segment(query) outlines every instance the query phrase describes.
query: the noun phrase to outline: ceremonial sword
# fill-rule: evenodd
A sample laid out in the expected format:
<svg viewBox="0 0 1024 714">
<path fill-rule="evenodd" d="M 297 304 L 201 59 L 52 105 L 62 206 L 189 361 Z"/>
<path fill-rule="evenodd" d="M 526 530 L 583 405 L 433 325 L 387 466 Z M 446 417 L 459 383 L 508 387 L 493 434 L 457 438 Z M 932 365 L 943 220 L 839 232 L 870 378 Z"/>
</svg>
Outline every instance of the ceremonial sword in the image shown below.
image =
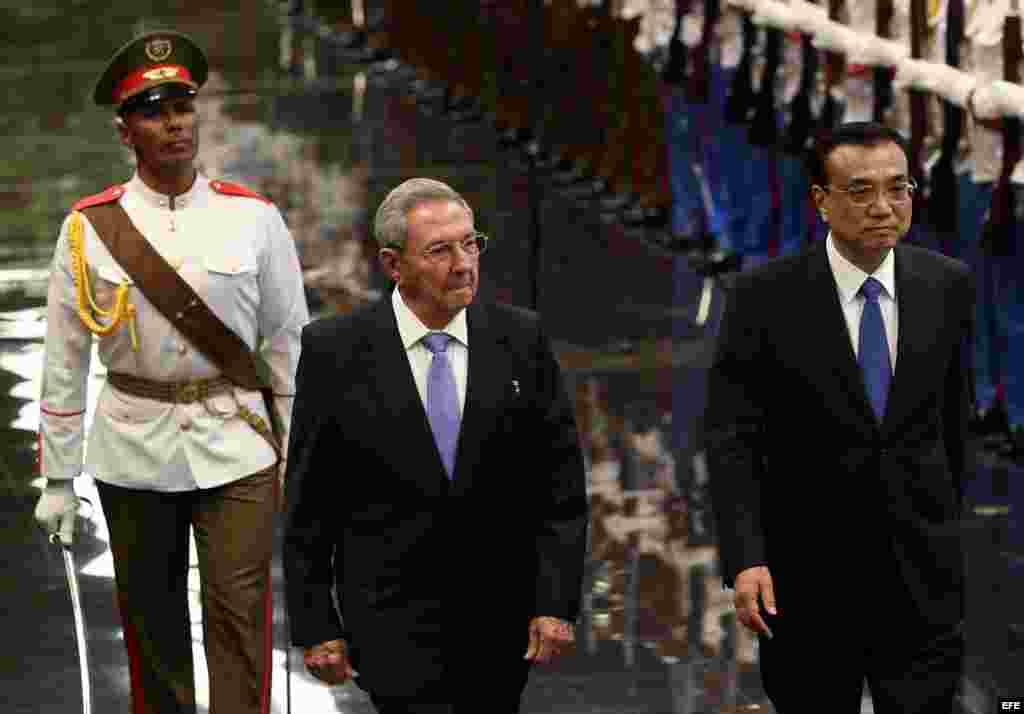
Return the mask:
<svg viewBox="0 0 1024 714">
<path fill-rule="evenodd" d="M 53 534 L 50 539 L 52 543 L 59 545 L 62 551 L 66 577 L 74 616 L 76 641 L 80 667 L 82 699 L 83 714 L 92 714 L 92 695 L 86 634 L 87 630 L 81 600 L 81 596 L 74 557 L 70 547 L 62 542 L 57 534 Z"/>
</svg>

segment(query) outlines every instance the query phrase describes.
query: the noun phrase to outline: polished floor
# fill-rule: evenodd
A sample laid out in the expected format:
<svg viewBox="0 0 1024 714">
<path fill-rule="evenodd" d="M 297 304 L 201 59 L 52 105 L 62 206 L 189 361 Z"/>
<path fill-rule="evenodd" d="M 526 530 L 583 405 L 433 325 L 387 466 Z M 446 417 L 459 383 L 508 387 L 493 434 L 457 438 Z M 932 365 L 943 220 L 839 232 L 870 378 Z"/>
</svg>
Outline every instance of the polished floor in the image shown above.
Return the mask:
<svg viewBox="0 0 1024 714">
<path fill-rule="evenodd" d="M 311 307 L 319 313 L 342 309 L 380 294 L 382 280 L 371 268 L 368 227 L 375 205 L 390 187 L 413 174 L 435 176 L 452 182 L 475 205 L 480 227 L 496 238 L 483 266 L 483 295 L 541 309 L 577 402 L 585 439 L 609 441 L 605 456 L 589 465 L 596 514 L 583 620 L 576 650 L 555 665 L 535 668 L 524 696 L 524 714 L 699 714 L 773 711 L 761 692 L 754 642 L 737 629 L 714 569 L 714 545 L 702 538 L 700 500 L 706 478 L 698 444 L 703 379 L 722 302 L 722 290 L 640 231 L 625 230 L 594 207 L 529 179 L 516 153 L 500 150 L 486 121 L 452 121 L 410 90 L 410 72 L 390 62 L 351 65 L 320 43 L 312 18 L 284 15 L 276 2 L 256 3 L 244 14 L 228 3 L 123 3 L 80 0 L 58 25 L 64 4 L 51 0 L 4 16 L 19 29 L 5 38 L 16 95 L 8 121 L 9 161 L 0 198 L 12 219 L 0 222 L 0 502 L 4 648 L 0 663 L 4 714 L 81 711 L 80 668 L 62 552 L 47 543 L 30 516 L 41 484 L 33 472 L 46 267 L 62 212 L 74 199 L 125 177 L 130 169 L 104 114 L 89 106 L 83 89 L 110 52 L 141 26 L 174 25 L 213 47 L 211 79 L 202 102 L 201 162 L 208 175 L 236 178 L 269 195 L 283 210 L 300 249 Z M 1024 633 L 1019 605 L 1024 595 L 1024 526 L 1013 507 L 1024 507 L 1024 471 L 997 452 L 983 449 L 968 496 L 975 516 L 970 525 L 969 658 L 959 711 L 980 714 L 991 711 L 995 695 L 1016 695 L 1024 665 Z M 94 712 L 129 712 L 127 660 L 117 615 L 106 530 L 92 483 L 87 475 L 76 482 L 79 493 L 98 507 L 83 509 L 73 552 L 84 604 Z M 273 712 L 372 714 L 373 708 L 357 686 L 326 687 L 302 671 L 301 655 L 287 646 L 279 563 L 275 563 Z M 197 689 L 201 712 L 207 709 L 197 573 L 191 582 Z M 680 493 L 690 501 L 690 521 L 680 534 L 667 505 Z M 535 246 L 542 251 L 537 272 L 528 257 Z M 102 373 L 89 381 L 94 399 Z M 67 40 L 67 21 L 80 29 Z M 223 38 L 224 25 L 240 30 Z M 867 695 L 861 711 L 873 711 Z"/>
</svg>

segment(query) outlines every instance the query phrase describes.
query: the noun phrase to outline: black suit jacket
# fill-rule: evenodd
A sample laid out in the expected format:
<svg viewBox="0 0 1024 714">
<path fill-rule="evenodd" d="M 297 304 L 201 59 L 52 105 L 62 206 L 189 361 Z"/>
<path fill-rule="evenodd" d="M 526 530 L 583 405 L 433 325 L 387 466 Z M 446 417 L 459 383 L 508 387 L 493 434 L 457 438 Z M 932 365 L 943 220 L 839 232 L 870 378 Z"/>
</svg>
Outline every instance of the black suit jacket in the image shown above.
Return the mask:
<svg viewBox="0 0 1024 714">
<path fill-rule="evenodd" d="M 390 297 L 352 313 L 312 322 L 303 332 L 286 478 L 287 505 L 283 554 L 293 644 L 305 646 L 345 636 L 362 686 L 382 696 L 412 696 L 448 675 L 499 677 L 505 667 L 523 662 L 529 618 L 545 614 L 573 621 L 578 616 L 588 514 L 583 467 L 573 416 L 553 354 L 534 313 L 506 306 L 474 304 L 468 308 L 468 383 L 453 480 L 447 478 L 398 331 Z M 335 586 L 342 616 L 339 621 L 329 589 Z"/>
<path fill-rule="evenodd" d="M 793 256 L 777 259 L 738 276 L 727 303 L 709 383 L 705 438 L 723 577 L 729 587 L 742 569 L 766 564 L 773 576 L 780 613 L 852 607 L 871 616 L 895 612 L 929 628 L 959 622 L 962 608 L 962 556 L 958 524 L 967 462 L 965 442 L 971 396 L 970 340 L 974 299 L 973 282 L 964 263 L 904 243 L 895 247 L 895 277 L 898 320 L 897 362 L 884 420 L 879 425 L 870 407 L 826 255 L 824 240 Z"/>
</svg>

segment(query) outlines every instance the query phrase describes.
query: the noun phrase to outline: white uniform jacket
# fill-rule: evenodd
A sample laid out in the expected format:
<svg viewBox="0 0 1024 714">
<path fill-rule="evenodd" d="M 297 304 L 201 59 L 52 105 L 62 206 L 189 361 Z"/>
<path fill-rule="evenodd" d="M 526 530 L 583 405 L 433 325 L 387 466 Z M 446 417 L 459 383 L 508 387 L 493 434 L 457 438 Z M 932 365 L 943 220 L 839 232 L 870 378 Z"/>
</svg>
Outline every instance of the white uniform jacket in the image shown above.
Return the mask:
<svg viewBox="0 0 1024 714">
<path fill-rule="evenodd" d="M 277 208 L 261 199 L 218 192 L 226 186 L 199 175 L 189 192 L 171 199 L 148 188 L 136 175 L 120 189 L 118 200 L 140 232 L 197 292 L 215 314 L 253 349 L 257 346 L 270 368 L 276 408 L 287 431 L 290 421 L 301 328 L 310 321 L 295 244 Z M 267 442 L 236 414 L 240 403 L 267 419 L 260 392 L 237 389 L 191 404 L 174 404 L 123 394 L 105 382 L 100 393 L 85 452 L 85 469 L 99 481 L 125 487 L 159 491 L 181 491 L 219 486 L 272 465 L 275 455 Z M 40 422 L 40 472 L 47 478 L 68 479 L 83 471 L 84 415 L 93 335 L 80 319 L 68 234 L 70 215 L 58 237 L 49 283 Z M 134 350 L 127 320 L 107 336 L 98 337 L 98 356 L 105 369 L 163 382 L 181 382 L 218 376 L 219 371 L 131 284 L 129 301 L 136 306 L 135 328 L 139 349 Z M 118 284 L 132 279 L 111 256 L 83 215 L 85 255 L 97 307 L 110 309 Z"/>
</svg>

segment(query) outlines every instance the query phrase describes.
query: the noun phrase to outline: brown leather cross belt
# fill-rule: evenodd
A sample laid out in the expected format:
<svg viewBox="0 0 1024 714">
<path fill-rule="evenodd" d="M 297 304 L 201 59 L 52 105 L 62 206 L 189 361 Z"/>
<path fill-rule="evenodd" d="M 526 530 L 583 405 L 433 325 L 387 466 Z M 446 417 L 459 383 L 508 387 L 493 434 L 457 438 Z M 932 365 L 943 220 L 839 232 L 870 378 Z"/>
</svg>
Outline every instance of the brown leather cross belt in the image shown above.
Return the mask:
<svg viewBox="0 0 1024 714">
<path fill-rule="evenodd" d="M 118 390 L 133 396 L 173 403 L 192 403 L 202 401 L 211 396 L 229 391 L 233 385 L 225 376 L 179 383 L 156 381 L 115 372 L 108 372 L 107 381 Z"/>
</svg>

